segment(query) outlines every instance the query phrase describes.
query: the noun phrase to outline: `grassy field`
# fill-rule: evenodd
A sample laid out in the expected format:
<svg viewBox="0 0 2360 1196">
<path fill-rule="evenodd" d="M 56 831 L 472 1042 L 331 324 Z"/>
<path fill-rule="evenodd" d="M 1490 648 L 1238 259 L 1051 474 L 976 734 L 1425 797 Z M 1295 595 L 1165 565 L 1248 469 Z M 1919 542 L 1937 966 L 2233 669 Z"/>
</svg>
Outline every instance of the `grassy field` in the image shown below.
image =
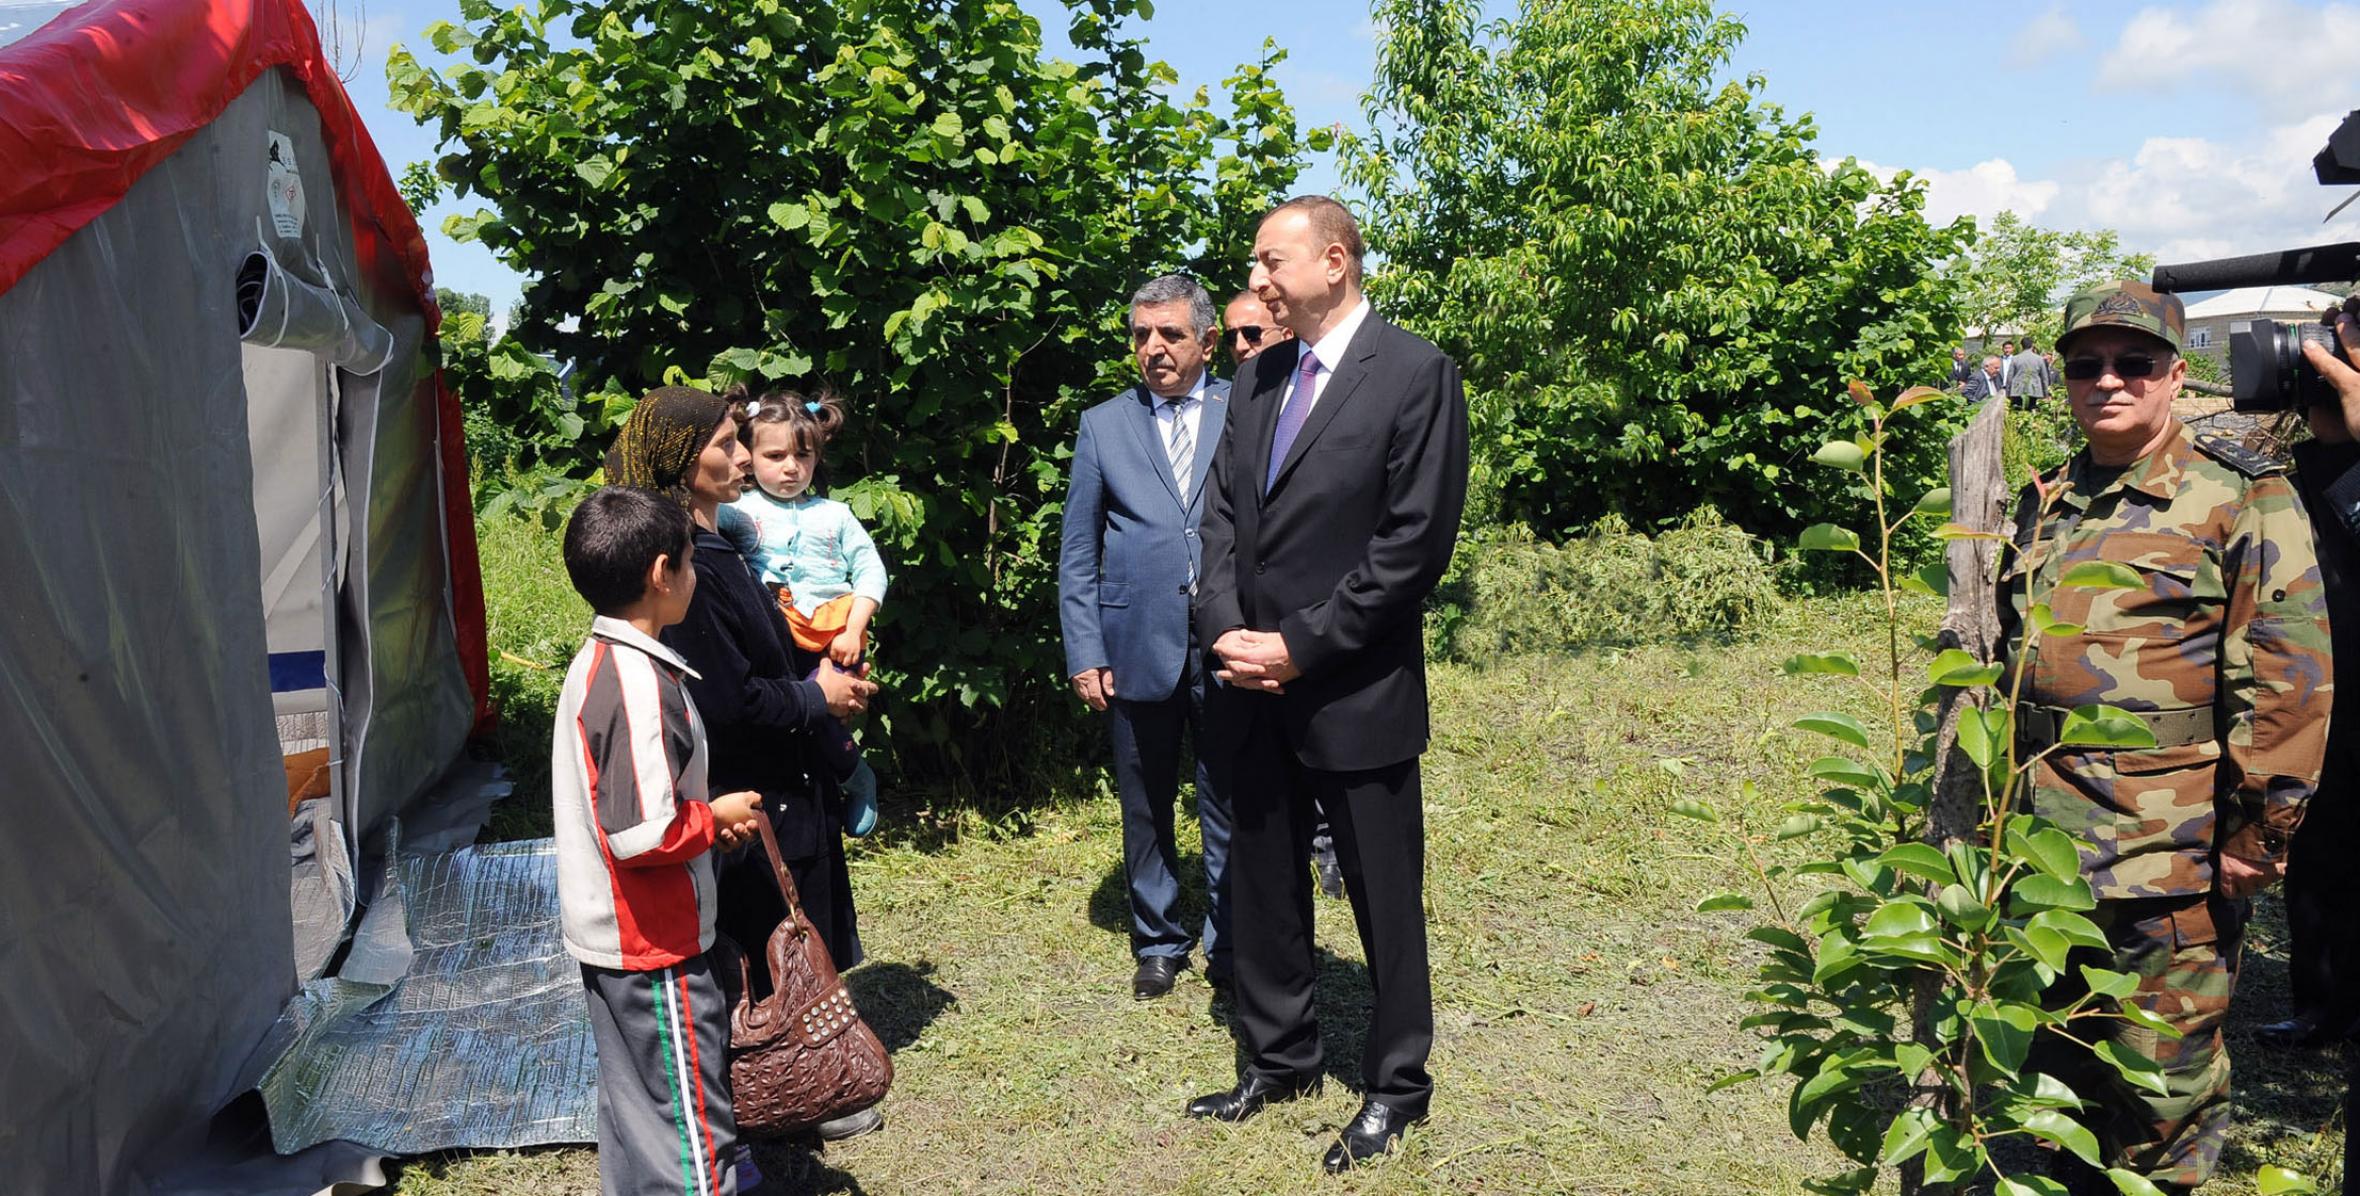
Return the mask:
<svg viewBox="0 0 2360 1196">
<path fill-rule="evenodd" d="M 1435 749 L 1426 757 L 1428 888 L 1437 1021 L 1435 1117 L 1388 1163 L 1337 1180 L 1319 1173 L 1319 1156 L 1352 1108 L 1366 981 L 1345 903 L 1320 900 L 1321 1008 L 1332 1080 L 1325 1094 L 1232 1128 L 1188 1121 L 1181 1105 L 1229 1082 L 1238 1053 L 1221 1004 L 1193 971 L 1167 1000 L 1130 999 L 1115 809 L 1107 794 L 1042 794 L 1030 817 L 1014 827 L 903 796 L 874 840 L 856 844 L 851 866 L 871 962 L 849 976 L 864 1012 L 894 1050 L 898 1072 L 885 1131 L 825 1150 L 764 1149 L 769 1193 L 1448 1192 L 1559 1193 L 1792 1193 L 1839 1162 L 1824 1145 L 1798 1143 L 1785 1128 L 1784 1089 L 1756 1084 L 1705 1096 L 1707 1083 L 1752 1061 L 1740 997 L 1752 958 L 1744 915 L 1691 913 L 1700 895 L 1750 884 L 1733 834 L 1762 834 L 1801 793 L 1799 766 L 1818 750 L 1784 730 L 1800 714 L 1833 706 L 1868 714 L 1839 682 L 1782 678 L 1776 662 L 1801 646 L 1871 652 L 1872 613 L 1858 597 L 1798 602 L 1749 642 L 1443 666 L 1434 672 Z M 2328 1061 L 2267 1055 L 2246 1034 L 2280 1009 L 2284 970 L 2275 908 L 2266 908 L 2251 948 L 2237 1036 L 2242 1122 L 2216 1194 L 2252 1192 L 2244 1177 L 2265 1161 L 2328 1173 L 2342 1146 Z M 484 542 L 495 647 L 534 664 L 563 664 L 583 623 L 536 532 L 488 526 Z M 596 1192 L 595 1152 L 576 1148 L 442 1156 L 403 1165 L 397 1190 L 411 1195 Z M 553 674 L 511 661 L 500 666 L 516 750 L 547 732 L 530 705 L 554 693 Z M 1718 802 L 1729 820 L 1712 828 L 1668 814 L 1681 796 Z M 524 828 L 541 790 L 526 784 L 500 825 Z"/>
</svg>

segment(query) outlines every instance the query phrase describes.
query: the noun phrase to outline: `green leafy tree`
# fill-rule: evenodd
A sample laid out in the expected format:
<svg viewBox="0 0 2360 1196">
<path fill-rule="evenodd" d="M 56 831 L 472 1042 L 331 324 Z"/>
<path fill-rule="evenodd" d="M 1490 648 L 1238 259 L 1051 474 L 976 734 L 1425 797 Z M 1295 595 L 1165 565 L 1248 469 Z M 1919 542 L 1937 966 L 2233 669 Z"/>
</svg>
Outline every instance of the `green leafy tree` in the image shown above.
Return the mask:
<svg viewBox="0 0 2360 1196">
<path fill-rule="evenodd" d="M 433 45 L 467 60 L 436 71 L 397 48 L 387 69 L 393 102 L 442 134 L 441 176 L 457 193 L 493 204 L 446 223 L 530 277 L 515 335 L 601 386 L 632 394 L 670 378 L 835 387 L 852 397 L 852 420 L 827 453 L 833 488 L 870 526 L 896 569 L 878 654 L 894 699 L 877 719 L 906 766 L 965 775 L 1021 760 L 1034 740 L 999 732 L 1069 704 L 1059 679 L 1052 555 L 1069 444 L 1081 407 L 1133 379 L 1123 351 L 1123 301 L 1146 278 L 1194 263 L 1220 287 L 1242 271 L 1253 218 L 1285 194 L 1317 136 L 1302 136 L 1269 73 L 1282 56 L 1272 45 L 1229 80 L 1229 117 L 1121 31 L 1143 0 L 1066 0 L 1073 63 L 1045 55 L 1039 23 L 1011 0 L 608 0 L 539 0 L 508 12 L 462 0 L 462 24 L 431 27 Z"/>
<path fill-rule="evenodd" d="M 476 322 L 464 328 L 446 330 L 445 336 L 456 336 L 462 339 L 482 339 L 488 330 L 484 322 L 490 320 L 491 302 L 488 297 L 477 293 L 459 291 L 437 286 L 434 293 L 437 305 L 442 311 L 446 324 L 454 317 L 461 315 L 474 315 Z"/>
<path fill-rule="evenodd" d="M 430 162 L 411 162 L 405 167 L 396 183 L 398 191 L 413 214 L 420 216 L 441 197 L 442 184 Z"/>
<path fill-rule="evenodd" d="M 1862 410 L 1838 397 L 1851 377 L 1886 386 L 1943 377 L 1956 316 L 1935 267 L 1963 246 L 1967 226 L 1930 227 L 1922 217 L 1923 188 L 1905 174 L 1884 184 L 1853 162 L 1827 163 L 1813 151 L 1814 125 L 1761 100 L 1762 79 L 1716 84 L 1744 28 L 1703 0 L 1527 0 L 1513 17 L 1483 25 L 1477 0 L 1377 0 L 1383 38 L 1367 110 L 1372 129 L 1345 144 L 1345 174 L 1367 193 L 1367 232 L 1384 262 L 1371 287 L 1388 309 L 1460 360 L 1472 398 L 1478 494 L 1496 487 L 1501 516 L 1555 536 L 1612 511 L 1649 525 L 1709 503 L 1756 532 L 1793 530 L 1846 498 L 1847 483 L 1799 468 L 1823 441 L 1863 430 Z M 1916 449 L 1895 467 L 1923 480 L 1938 476 L 1939 461 Z"/>
<path fill-rule="evenodd" d="M 436 296 L 444 318 L 439 337 L 445 380 L 459 397 L 479 512 L 496 513 L 512 510 L 535 515 L 554 528 L 563 506 L 586 490 L 586 478 L 595 468 L 593 446 L 600 436 L 611 432 L 629 412 L 629 400 L 611 392 L 582 398 L 562 382 L 558 365 L 510 336 L 493 337 L 489 297 L 437 287 Z"/>
<path fill-rule="evenodd" d="M 1946 264 L 1942 273 L 1957 295 L 1962 331 L 2003 329 L 2033 334 L 2043 345 L 2053 345 L 2065 297 L 2095 283 L 2148 276 L 2156 263 L 2152 254 L 2126 252 L 2116 231 L 2070 232 L 2039 228 L 2010 211 L 1999 213 L 1966 250 Z"/>
</svg>

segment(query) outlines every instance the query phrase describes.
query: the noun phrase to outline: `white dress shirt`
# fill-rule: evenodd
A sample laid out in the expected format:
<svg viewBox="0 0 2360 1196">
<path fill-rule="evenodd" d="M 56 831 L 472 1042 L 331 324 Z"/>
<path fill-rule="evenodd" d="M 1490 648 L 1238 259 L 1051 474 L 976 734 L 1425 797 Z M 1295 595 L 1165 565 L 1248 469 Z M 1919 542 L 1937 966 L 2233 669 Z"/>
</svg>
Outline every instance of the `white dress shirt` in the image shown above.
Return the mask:
<svg viewBox="0 0 2360 1196">
<path fill-rule="evenodd" d="M 1168 455 L 1172 441 L 1172 421 L 1177 418 L 1185 423 L 1194 453 L 1206 452 L 1200 434 L 1204 395 L 1210 377 L 1209 370 L 1200 370 L 1189 391 L 1177 403 L 1163 396 L 1150 394 L 1154 401 L 1152 411 L 1161 443 Z"/>
<path fill-rule="evenodd" d="M 1304 418 L 1308 418 L 1333 375 L 1335 367 L 1344 357 L 1354 336 L 1371 312 L 1371 306 L 1364 297 L 1324 336 L 1309 347 L 1319 363 L 1314 376 L 1309 403 L 1304 410 Z M 1299 375 L 1299 369 L 1291 373 L 1282 410 L 1294 400 L 1295 377 Z"/>
</svg>

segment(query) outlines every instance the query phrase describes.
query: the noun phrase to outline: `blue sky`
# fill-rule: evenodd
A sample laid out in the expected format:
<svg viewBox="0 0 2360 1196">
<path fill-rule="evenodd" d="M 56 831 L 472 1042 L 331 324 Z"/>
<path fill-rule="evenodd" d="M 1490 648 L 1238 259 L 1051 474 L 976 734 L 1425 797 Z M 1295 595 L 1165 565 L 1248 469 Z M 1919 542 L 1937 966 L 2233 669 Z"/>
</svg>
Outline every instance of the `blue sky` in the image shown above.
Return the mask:
<svg viewBox="0 0 2360 1196">
<path fill-rule="evenodd" d="M 2129 245 L 2175 260 L 2360 238 L 2360 205 L 2324 228 L 2319 219 L 2348 191 L 2317 186 L 2309 161 L 2346 110 L 2360 106 L 2360 3 L 2245 0 L 2065 5 L 2045 0 L 1916 0 L 1903 4 L 1808 0 L 1728 0 L 1724 7 L 1749 26 L 1730 73 L 1764 75 L 1767 100 L 1816 117 L 1823 156 L 1855 156 L 1879 170 L 1909 169 L 1931 180 L 1930 212 L 1938 218 L 2012 210 L 2039 224 L 2062 228 L 2118 228 Z M 1373 69 L 1377 35 L 1363 5 L 1345 0 L 1170 0 L 1142 27 L 1152 53 L 1174 65 L 1186 87 L 1213 85 L 1271 36 L 1291 53 L 1279 76 L 1305 125 L 1360 121 L 1359 96 Z M 457 19 L 457 0 L 310 0 L 324 19 L 331 8 L 359 56 L 349 88 L 392 168 L 436 153 L 429 134 L 386 106 L 382 62 L 396 41 L 432 62 L 422 31 L 436 19 Z M 472 202 L 442 207 L 426 222 L 440 283 L 493 296 L 498 311 L 519 293 L 520 281 L 479 247 L 455 245 L 439 233 L 440 216 Z M 1055 0 L 1023 0 L 1060 43 L 1063 24 Z M 1304 181 L 1307 190 L 1333 185 L 1333 164 L 1318 161 Z"/>
</svg>

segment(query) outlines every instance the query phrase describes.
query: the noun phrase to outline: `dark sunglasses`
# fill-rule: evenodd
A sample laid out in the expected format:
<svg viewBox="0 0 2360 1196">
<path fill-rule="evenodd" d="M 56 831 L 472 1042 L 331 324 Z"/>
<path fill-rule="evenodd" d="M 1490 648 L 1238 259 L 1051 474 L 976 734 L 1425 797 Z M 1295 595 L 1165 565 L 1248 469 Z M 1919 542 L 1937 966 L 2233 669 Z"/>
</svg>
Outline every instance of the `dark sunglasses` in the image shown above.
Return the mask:
<svg viewBox="0 0 2360 1196">
<path fill-rule="evenodd" d="M 2155 355 L 2141 353 L 2131 353 L 2112 358 L 2112 371 L 2125 380 L 2146 378 L 2157 372 L 2161 362 Z M 2075 357 L 2067 360 L 2063 366 L 2064 377 L 2074 381 L 2089 381 L 2100 378 L 2108 367 L 2108 359 L 2097 357 Z"/>
<path fill-rule="evenodd" d="M 1235 327 L 1229 330 L 1232 336 L 1243 337 L 1246 343 L 1250 345 L 1259 345 L 1264 335 L 1268 329 L 1263 326 L 1248 325 Z"/>
</svg>

